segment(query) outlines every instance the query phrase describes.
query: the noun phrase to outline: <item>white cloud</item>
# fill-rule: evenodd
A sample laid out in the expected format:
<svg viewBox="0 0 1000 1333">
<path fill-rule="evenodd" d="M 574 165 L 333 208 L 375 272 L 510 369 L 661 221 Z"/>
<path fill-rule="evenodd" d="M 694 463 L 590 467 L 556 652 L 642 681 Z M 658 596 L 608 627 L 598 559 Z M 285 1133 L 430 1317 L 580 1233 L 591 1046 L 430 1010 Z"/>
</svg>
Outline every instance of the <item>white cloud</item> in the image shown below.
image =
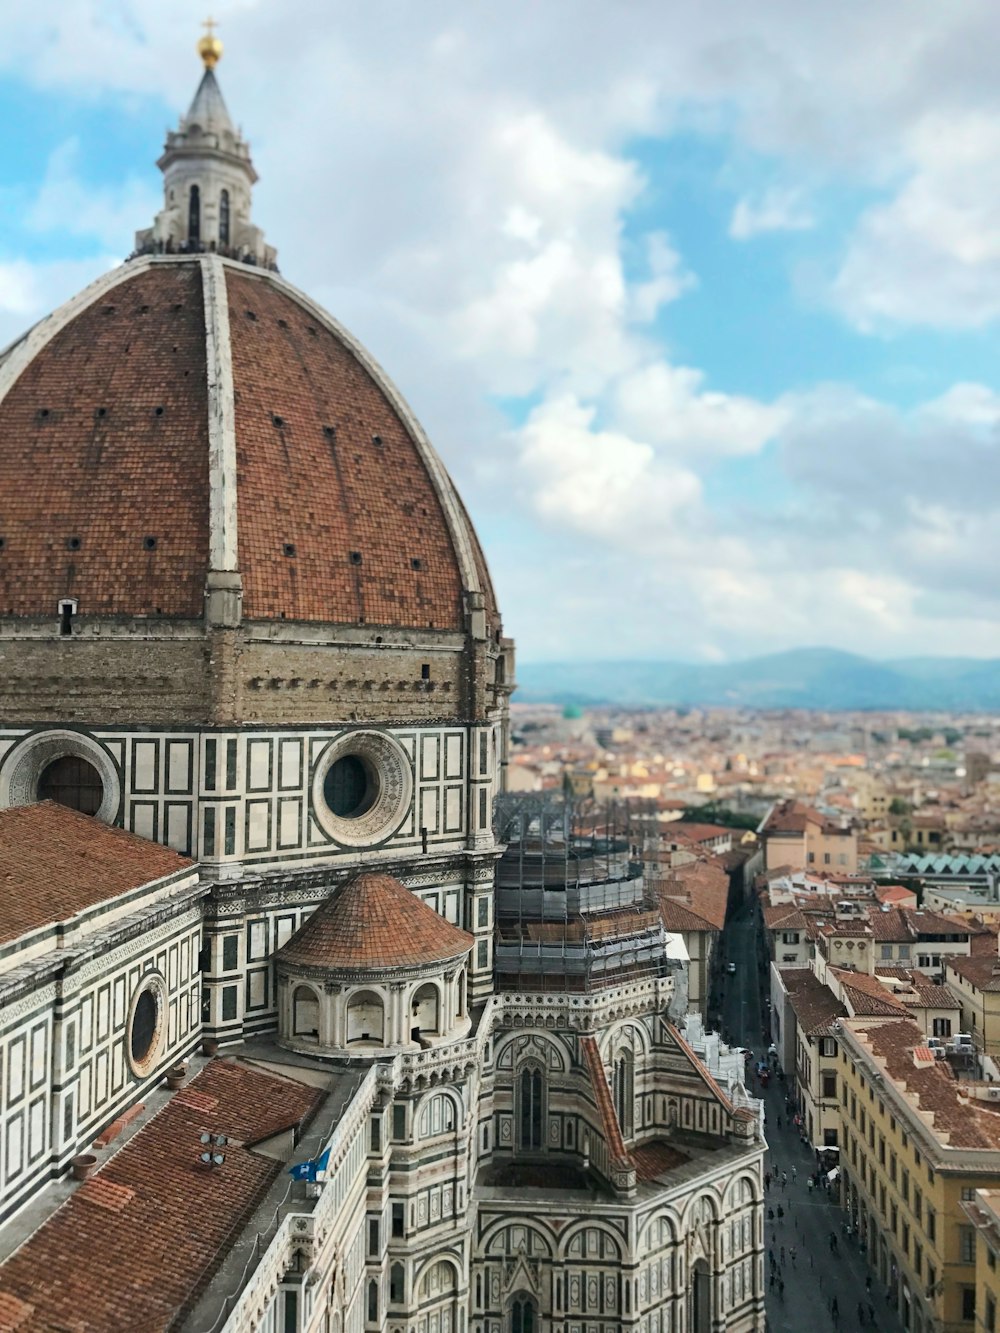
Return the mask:
<svg viewBox="0 0 1000 1333">
<path fill-rule="evenodd" d="M 568 394 L 546 401 L 534 410 L 516 437 L 522 473 L 531 484 L 531 500 L 540 515 L 593 537 L 630 544 L 638 540 L 646 541 L 685 508 L 698 502 L 702 490 L 696 475 L 659 457 L 651 446 L 614 431 L 594 427 L 596 411 Z"/>
<path fill-rule="evenodd" d="M 740 198 L 735 206 L 729 225 L 729 234 L 733 239 L 746 240 L 764 233 L 808 230 L 815 225 L 815 218 L 805 203 L 801 191 L 793 188 L 782 188 L 772 187 L 758 196 L 747 195 Z"/>
<path fill-rule="evenodd" d="M 135 230 L 151 218 L 162 204 L 162 193 L 152 180 L 143 180 L 131 175 L 114 186 L 96 185 L 81 176 L 81 154 L 79 140 L 74 137 L 64 142 L 51 153 L 42 182 L 22 219 L 23 225 L 30 231 L 57 232 L 94 239 L 107 249 L 118 248 L 123 256 L 130 251 Z"/>
<path fill-rule="evenodd" d="M 903 185 L 889 201 L 870 208 L 860 220 L 834 282 L 834 298 L 842 310 L 863 329 L 888 323 L 956 328 L 979 327 L 1000 317 L 1000 178 L 995 167 L 1000 158 L 1000 112 L 934 113 L 917 122 L 903 142 L 910 169 Z"/>
<path fill-rule="evenodd" d="M 778 432 L 786 416 L 781 405 L 771 406 L 745 396 L 728 394 L 706 389 L 704 373 L 691 367 L 674 366 L 660 359 L 622 377 L 614 387 L 614 419 L 624 430 L 668 448 L 671 453 L 692 457 L 755 454 Z"/>
</svg>

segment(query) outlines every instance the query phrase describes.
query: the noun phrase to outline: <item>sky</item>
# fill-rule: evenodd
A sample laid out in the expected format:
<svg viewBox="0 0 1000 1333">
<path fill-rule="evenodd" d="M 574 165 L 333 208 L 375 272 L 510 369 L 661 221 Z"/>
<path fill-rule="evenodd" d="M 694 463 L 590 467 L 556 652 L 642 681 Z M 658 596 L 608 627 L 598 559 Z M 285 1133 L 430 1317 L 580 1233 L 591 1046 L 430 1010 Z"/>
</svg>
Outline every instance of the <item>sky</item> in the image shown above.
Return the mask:
<svg viewBox="0 0 1000 1333">
<path fill-rule="evenodd" d="M 754 0 L 505 0 L 367 0 L 363 6 L 308 0 L 220 0 L 213 11 L 226 50 L 217 74 L 231 113 L 249 138 L 259 179 L 253 207 L 286 275 L 362 339 L 411 403 L 463 493 L 488 556 L 508 632 L 524 661 L 627 658 L 722 661 L 804 645 L 828 645 L 878 657 L 934 654 L 1000 657 L 1000 79 L 1000 6 L 993 0 Z M 135 229 L 149 225 L 162 197 L 156 156 L 198 84 L 202 5 L 141 0 L 0 1 L 0 346 L 128 254 Z"/>
</svg>

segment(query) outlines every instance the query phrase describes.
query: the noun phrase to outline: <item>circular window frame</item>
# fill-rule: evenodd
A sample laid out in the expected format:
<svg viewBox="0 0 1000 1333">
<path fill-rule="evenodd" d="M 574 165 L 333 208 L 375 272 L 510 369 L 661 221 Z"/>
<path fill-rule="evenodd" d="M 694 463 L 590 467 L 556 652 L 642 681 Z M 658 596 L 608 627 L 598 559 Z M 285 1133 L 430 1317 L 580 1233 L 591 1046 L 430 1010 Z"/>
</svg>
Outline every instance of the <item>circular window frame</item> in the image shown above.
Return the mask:
<svg viewBox="0 0 1000 1333">
<path fill-rule="evenodd" d="M 413 775 L 410 758 L 394 738 L 383 732 L 364 730 L 343 733 L 332 741 L 322 752 L 315 767 L 312 785 L 312 806 L 317 822 L 333 841 L 342 846 L 352 848 L 370 847 L 385 841 L 397 831 L 410 809 L 413 791 Z M 379 787 L 368 809 L 358 816 L 338 816 L 327 805 L 323 791 L 327 775 L 338 760 L 349 755 L 359 759 Z"/>
<path fill-rule="evenodd" d="M 103 787 L 102 801 L 94 817 L 104 823 L 115 823 L 121 804 L 121 781 L 117 766 L 104 746 L 84 733 L 66 729 L 49 729 L 32 734 L 14 746 L 0 768 L 0 807 L 23 806 L 38 802 L 38 787 L 42 774 L 51 763 L 63 757 L 77 757 L 89 763 L 98 771 Z"/>
<path fill-rule="evenodd" d="M 124 1035 L 125 1056 L 132 1074 L 139 1079 L 147 1078 L 155 1069 L 163 1056 L 166 1035 L 168 1007 L 168 998 L 165 978 L 158 971 L 150 971 L 144 974 L 130 1001 Z M 145 1056 L 138 1060 L 132 1053 L 132 1031 L 137 1009 L 142 996 L 147 993 L 152 993 L 158 1007 L 152 1040 Z"/>
</svg>

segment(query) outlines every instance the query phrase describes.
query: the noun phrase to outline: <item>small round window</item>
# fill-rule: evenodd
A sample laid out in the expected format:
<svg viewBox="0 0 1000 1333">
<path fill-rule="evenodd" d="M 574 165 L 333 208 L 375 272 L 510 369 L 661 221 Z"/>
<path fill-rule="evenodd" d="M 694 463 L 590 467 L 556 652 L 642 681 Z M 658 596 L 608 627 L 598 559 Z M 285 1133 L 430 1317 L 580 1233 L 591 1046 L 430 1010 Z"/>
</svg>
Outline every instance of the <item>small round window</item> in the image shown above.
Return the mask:
<svg viewBox="0 0 1000 1333">
<path fill-rule="evenodd" d="M 130 1039 L 132 1060 L 140 1063 L 147 1059 L 155 1039 L 157 1023 L 158 1006 L 154 993 L 146 989 L 139 997 L 133 1017 Z"/>
<path fill-rule="evenodd" d="M 346 754 L 336 760 L 329 769 L 324 779 L 323 792 L 326 804 L 336 817 L 346 819 L 356 819 L 368 812 L 378 796 L 379 786 L 377 775 L 363 759 L 353 754 Z"/>
<path fill-rule="evenodd" d="M 90 816 L 95 815 L 101 806 L 104 795 L 104 786 L 98 770 L 86 760 L 76 755 L 64 755 L 46 766 L 39 777 L 37 793 L 39 800 L 50 800 Z"/>
<path fill-rule="evenodd" d="M 153 1071 L 162 1052 L 164 1032 L 165 990 L 162 978 L 157 974 L 147 974 L 131 1003 L 126 1038 L 126 1051 L 133 1073 L 139 1077 L 144 1077 Z"/>
</svg>

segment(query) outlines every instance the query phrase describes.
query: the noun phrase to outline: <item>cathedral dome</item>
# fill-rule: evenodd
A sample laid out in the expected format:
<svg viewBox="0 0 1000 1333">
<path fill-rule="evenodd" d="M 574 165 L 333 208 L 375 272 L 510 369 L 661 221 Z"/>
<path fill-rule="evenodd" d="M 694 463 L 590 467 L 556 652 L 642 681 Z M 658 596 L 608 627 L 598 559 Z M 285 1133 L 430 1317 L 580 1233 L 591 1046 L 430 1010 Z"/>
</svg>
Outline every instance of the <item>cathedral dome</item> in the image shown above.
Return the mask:
<svg viewBox="0 0 1000 1333">
<path fill-rule="evenodd" d="M 469 521 L 441 462 L 393 385 L 360 345 L 329 316 L 271 270 L 211 254 L 139 256 L 100 280 L 36 327 L 0 361 L 0 615 L 52 618 L 61 598 L 74 598 L 79 616 L 199 618 L 210 571 L 240 574 L 243 618 L 457 630 L 464 626 L 463 594 L 481 592 L 489 619 L 494 605 L 484 559 Z"/>
<path fill-rule="evenodd" d="M 68 606 L 84 625 L 93 617 L 198 619 L 212 589 L 224 589 L 232 604 L 219 624 L 270 620 L 465 632 L 477 616 L 483 638 L 496 626 L 495 605 L 483 554 L 453 484 L 418 422 L 381 368 L 342 326 L 277 274 L 276 254 L 250 216 L 255 173 L 248 145 L 231 120 L 214 72 L 222 44 L 200 49 L 206 67 L 194 98 L 158 162 L 164 176 L 164 205 L 151 228 L 136 233 L 136 253 L 0 353 L 0 617 L 53 619 Z"/>
</svg>

